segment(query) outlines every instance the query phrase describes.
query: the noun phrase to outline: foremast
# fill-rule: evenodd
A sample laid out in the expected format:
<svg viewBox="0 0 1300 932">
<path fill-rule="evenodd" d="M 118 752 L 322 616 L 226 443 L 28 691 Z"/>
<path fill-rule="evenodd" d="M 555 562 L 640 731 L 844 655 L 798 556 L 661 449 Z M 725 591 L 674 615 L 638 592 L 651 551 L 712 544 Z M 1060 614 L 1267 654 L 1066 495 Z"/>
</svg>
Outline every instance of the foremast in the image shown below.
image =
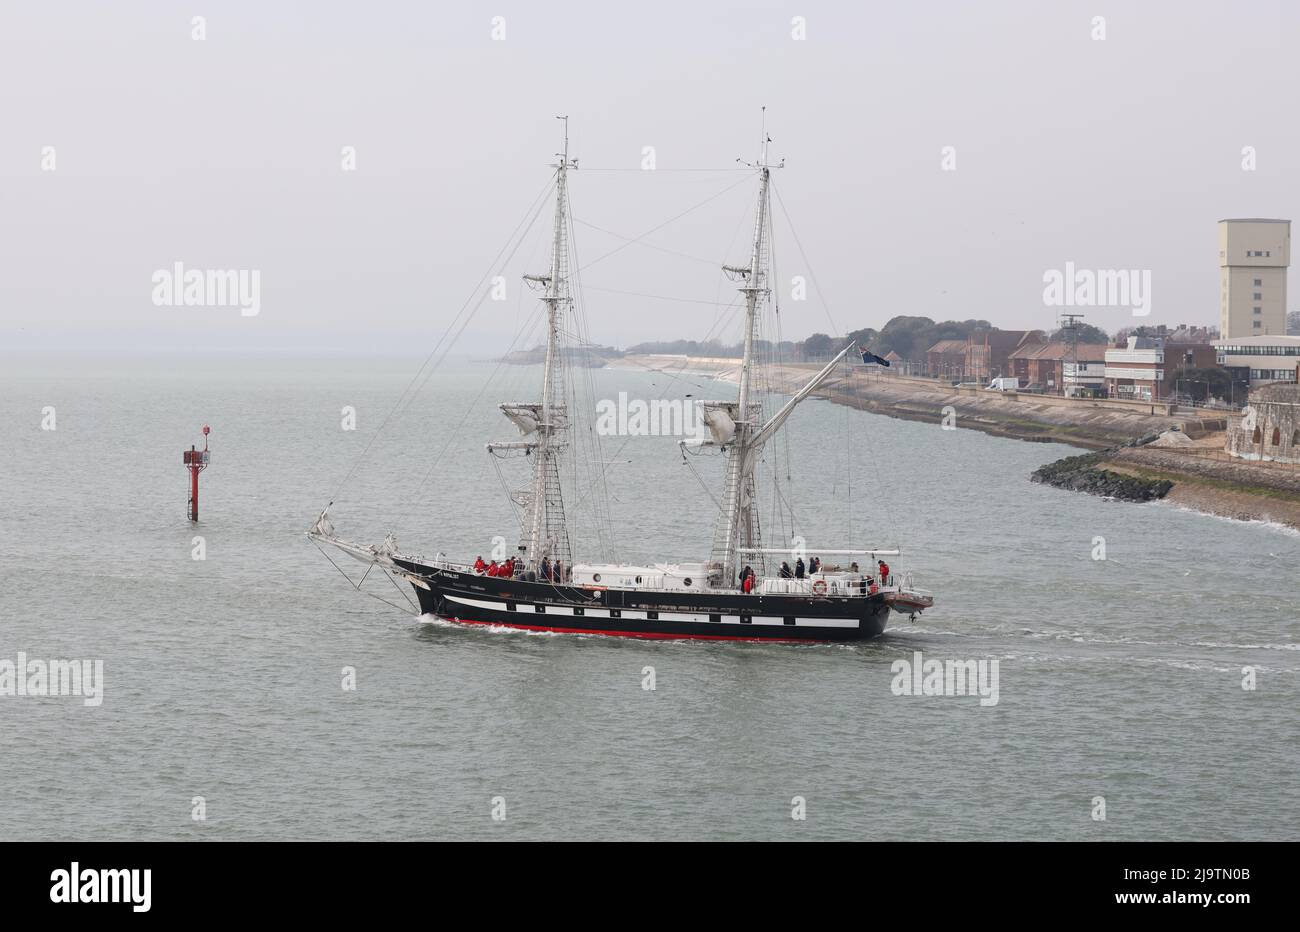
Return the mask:
<svg viewBox="0 0 1300 932">
<path fill-rule="evenodd" d="M 565 512 L 561 482 L 561 461 L 569 448 L 570 423 L 564 374 L 565 361 L 561 348 L 562 327 L 574 308 L 569 266 L 567 172 L 578 165 L 568 154 L 567 116 L 561 117 L 565 124 L 563 152 L 557 153 L 553 231 L 550 271 L 545 275 L 524 275 L 530 286 L 541 288 L 547 319 L 546 343 L 541 401 L 533 404 L 501 404 L 501 409 L 527 436 L 523 441 L 488 444 L 489 452 L 521 449 L 532 458 L 531 482 L 522 495 L 523 513 L 518 551 L 527 569 L 537 571 L 543 559 L 560 560 L 571 566 L 572 550 Z"/>
</svg>

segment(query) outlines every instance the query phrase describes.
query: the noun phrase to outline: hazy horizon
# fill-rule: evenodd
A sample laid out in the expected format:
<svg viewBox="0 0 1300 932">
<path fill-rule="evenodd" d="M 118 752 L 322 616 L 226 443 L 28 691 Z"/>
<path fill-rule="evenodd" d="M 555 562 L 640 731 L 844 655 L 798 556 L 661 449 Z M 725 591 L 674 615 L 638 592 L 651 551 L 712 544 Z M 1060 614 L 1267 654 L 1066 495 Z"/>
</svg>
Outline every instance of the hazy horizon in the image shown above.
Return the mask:
<svg viewBox="0 0 1300 932">
<path fill-rule="evenodd" d="M 1110 331 L 1138 324 L 1218 324 L 1217 220 L 1243 216 L 1294 218 L 1300 211 L 1300 146 L 1292 115 L 1296 81 L 1283 50 L 1300 35 L 1300 11 L 1286 4 L 1152 3 L 1106 10 L 1085 3 L 843 8 L 827 3 L 678 4 L 617 8 L 590 3 L 457 6 L 233 3 L 201 11 L 151 1 L 130 6 L 9 4 L 2 15 L 0 70 L 7 132 L 0 153 L 5 271 L 0 299 L 0 352 L 240 351 L 423 355 L 433 348 L 546 181 L 562 135 L 555 114 L 570 115 L 573 211 L 590 340 L 622 348 L 645 341 L 707 338 L 716 313 L 735 293 L 716 265 L 744 260 L 755 186 L 734 161 L 755 157 L 765 105 L 775 171 L 776 271 L 784 339 L 880 326 L 899 313 L 945 319 L 985 318 L 999 327 L 1053 329 L 1058 309 L 1043 304 L 1044 272 L 1065 267 L 1151 270 L 1152 314 L 1138 318 L 1125 308 L 1083 308 L 1087 321 Z M 506 267 L 508 300 L 485 302 L 454 351 L 470 357 L 503 353 L 537 306 L 518 275 L 545 268 L 545 221 Z M 191 268 L 259 271 L 260 309 L 155 306 L 150 275 L 179 261 Z M 806 302 L 791 301 L 787 282 L 797 274 L 821 284 L 829 311 L 810 280 Z M 691 207 L 696 209 L 635 245 L 625 244 Z M 355 172 L 341 169 L 342 147 L 355 146 Z M 657 170 L 642 171 L 643 146 L 654 146 Z M 205 39 L 193 39 L 193 16 L 204 16 Z M 504 17 L 505 40 L 493 40 L 493 17 Z M 1255 168 L 1243 171 L 1243 147 L 1255 149 Z M 956 170 L 943 170 L 945 146 L 953 146 Z M 791 37 L 799 16 L 807 38 Z"/>
</svg>

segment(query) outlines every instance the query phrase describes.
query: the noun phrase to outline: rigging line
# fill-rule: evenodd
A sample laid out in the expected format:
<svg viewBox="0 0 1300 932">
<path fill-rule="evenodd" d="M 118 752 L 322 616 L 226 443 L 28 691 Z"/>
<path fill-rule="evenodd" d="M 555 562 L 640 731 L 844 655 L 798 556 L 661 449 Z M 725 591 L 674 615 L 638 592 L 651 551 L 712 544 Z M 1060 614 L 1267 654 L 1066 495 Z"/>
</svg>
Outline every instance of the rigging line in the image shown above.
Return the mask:
<svg viewBox="0 0 1300 932">
<path fill-rule="evenodd" d="M 721 503 L 695 467 L 687 457 L 683 456 L 683 464 L 686 465 L 711 501 L 714 503 L 716 509 L 720 511 L 722 507 Z"/>
<path fill-rule="evenodd" d="M 625 356 L 620 358 L 621 368 L 634 368 L 658 375 L 664 375 L 670 379 L 684 382 L 698 389 L 707 390 L 713 387 L 703 382 L 698 382 L 684 376 L 675 376 L 663 369 L 657 369 L 635 360 L 630 360 Z"/>
<path fill-rule="evenodd" d="M 886 493 L 880 474 L 879 464 L 876 457 L 873 443 L 858 445 L 865 448 L 872 463 L 872 471 L 875 477 L 879 499 L 883 503 L 890 532 L 895 536 L 895 546 L 897 546 L 897 527 L 889 497 Z M 854 379 L 850 368 L 850 376 L 845 382 L 861 413 L 867 413 L 862 403 L 862 396 L 859 392 Z"/>
<path fill-rule="evenodd" d="M 706 343 L 711 340 L 727 326 L 740 308 L 740 297 L 738 293 L 728 302 L 703 302 L 711 305 L 715 304 L 725 311 L 730 310 L 726 318 L 722 319 L 722 311 L 714 320 L 699 343 Z M 647 371 L 668 374 L 669 370 L 652 368 L 643 366 Z M 686 364 L 686 362 L 677 364 L 679 372 Z M 664 354 L 645 353 L 640 355 L 661 356 Z M 588 343 L 585 345 L 601 349 L 597 344 Z M 742 357 L 733 357 L 738 361 Z M 643 365 L 637 362 L 632 365 Z"/>
<path fill-rule="evenodd" d="M 678 366 L 677 374 L 666 368 L 661 370 L 644 367 L 648 371 L 664 375 L 671 381 L 686 381 L 698 388 L 709 388 L 703 384 L 692 382 L 680 376 L 680 372 L 687 366 L 687 360 L 683 360 Z M 607 474 L 614 466 L 625 462 L 620 459 L 623 451 L 633 438 L 629 436 L 624 438 L 622 442 L 613 454 L 614 458 L 605 463 L 602 470 Z M 666 387 L 658 395 L 657 400 L 664 400 L 668 390 Z M 740 309 L 738 304 L 735 310 Z"/>
<path fill-rule="evenodd" d="M 490 460 L 507 499 L 510 504 L 516 520 L 522 528 L 523 522 L 522 510 L 514 498 L 515 490 L 512 490 L 508 485 L 501 467 L 501 458 L 494 455 L 489 455 L 488 459 Z"/>
<path fill-rule="evenodd" d="M 775 452 L 773 463 L 774 482 L 779 490 L 782 457 L 784 453 L 785 478 L 790 488 L 790 497 L 780 496 L 786 507 L 786 514 L 781 515 L 784 529 L 784 521 L 788 514 L 791 534 L 796 524 L 796 516 L 793 501 L 797 487 L 794 483 L 792 473 L 789 430 L 782 430 L 780 443 Z M 775 341 L 771 355 L 774 367 L 784 363 L 783 348 L 783 331 L 780 309 L 779 290 L 773 289 Z M 770 262 L 774 281 L 780 281 L 778 269 L 777 249 L 774 224 L 770 207 L 767 212 L 768 220 L 770 251 Z"/>
<path fill-rule="evenodd" d="M 734 317 L 739 308 L 739 294 L 737 294 L 728 305 L 721 306 L 706 336 L 706 341 L 712 337 L 713 333 L 719 330 L 720 326 L 726 327 Z M 632 437 L 628 437 L 623 440 L 614 454 L 614 459 L 606 460 L 601 456 L 601 472 L 600 479 L 607 490 L 607 479 L 608 473 L 612 467 L 621 461 L 619 458 L 629 442 L 631 441 Z M 663 374 L 672 382 L 679 380 L 681 372 L 685 370 L 688 360 L 683 359 L 678 366 L 675 374 L 670 368 L 655 370 L 645 367 L 648 371 L 652 371 Z M 735 185 L 732 185 L 710 198 L 711 201 L 724 194 L 748 180 L 747 176 Z M 738 224 L 736 229 L 733 233 L 732 240 L 733 244 L 742 226 L 746 215 L 742 215 L 741 220 Z M 589 268 L 592 262 L 585 266 L 579 266 L 575 271 L 575 275 L 579 274 L 584 268 Z M 659 397 L 662 400 L 668 389 L 660 392 Z M 700 383 L 690 382 L 697 387 L 704 388 Z M 660 225 L 662 226 L 672 222 L 672 219 Z M 642 236 L 648 235 L 654 231 L 653 229 Z M 703 206 L 706 201 L 695 207 Z M 591 495 L 591 489 L 587 494 Z M 610 518 L 612 522 L 612 511 Z M 726 308 L 730 308 L 729 313 Z M 721 513 L 721 507 L 718 512 Z M 718 285 L 720 290 L 721 284 Z M 689 210 L 684 213 L 689 213 Z M 684 214 L 678 216 L 684 216 Z"/>
<path fill-rule="evenodd" d="M 593 286 L 587 286 L 588 290 L 592 290 L 616 294 L 659 300 L 727 307 L 734 302 L 722 302 L 651 294 Z"/>
<path fill-rule="evenodd" d="M 685 381 L 697 388 L 706 389 L 710 387 L 702 383 L 695 382 L 680 375 L 690 360 L 684 359 L 677 365 L 675 373 L 671 367 L 654 369 L 639 363 L 632 363 L 649 372 L 660 374 L 668 378 L 670 382 Z M 732 300 L 733 306 L 730 313 L 724 321 L 716 319 L 703 339 L 707 342 L 719 328 L 720 322 L 723 327 L 727 326 L 740 309 L 739 301 L 740 297 L 738 293 Z M 603 480 L 611 468 L 625 461 L 618 459 L 633 437 L 625 437 L 613 455 L 613 459 L 605 461 L 603 455 L 602 478 Z M 667 387 L 659 393 L 657 400 L 663 400 L 668 391 Z"/>
<path fill-rule="evenodd" d="M 852 450 L 851 411 L 846 404 L 844 416 L 845 421 L 846 457 L 846 506 L 845 510 L 847 527 L 847 539 L 852 547 L 853 533 L 852 467 Z M 851 377 L 853 367 L 846 356 L 845 363 L 845 369 L 846 377 Z"/>
<path fill-rule="evenodd" d="M 524 269 L 538 267 L 535 263 L 539 251 L 543 249 L 544 245 L 549 246 L 549 237 L 542 234 L 549 232 L 543 228 L 538 230 L 533 236 L 533 246 Z M 521 325 L 521 319 L 526 322 L 525 311 L 525 298 L 531 291 L 526 282 L 516 288 L 517 293 L 514 326 L 517 330 Z"/>
<path fill-rule="evenodd" d="M 698 168 L 668 168 L 664 169 L 658 168 L 653 169 L 633 168 L 594 168 L 582 167 L 581 172 L 588 173 L 633 172 L 650 175 L 662 173 L 698 172 L 706 173 L 711 172 L 715 173 L 740 172 L 751 173 L 752 169 L 745 167 L 740 168 L 730 167 Z"/>
<path fill-rule="evenodd" d="M 831 313 L 825 294 L 820 285 L 784 203 L 780 193 L 773 184 L 768 187 L 775 193 L 778 203 L 786 220 L 787 226 L 809 273 L 809 277 L 817 292 L 833 331 L 838 334 L 840 330 Z"/>
<path fill-rule="evenodd" d="M 781 504 L 785 506 L 787 511 L 791 517 L 791 521 L 789 528 L 792 538 L 794 529 L 796 526 L 793 519 L 793 512 L 786 497 L 782 491 L 780 485 L 776 484 L 774 488 L 775 495 L 779 498 Z M 777 515 L 780 515 L 782 519 L 781 528 L 785 531 L 784 516 L 778 509 L 774 509 Z"/>
<path fill-rule="evenodd" d="M 402 404 L 408 393 L 416 382 L 471 301 L 474 294 L 481 290 L 483 283 L 492 272 L 501 256 L 523 227 L 526 236 L 525 221 L 530 228 L 536 217 L 529 221 L 529 216 L 533 213 L 535 204 L 545 202 L 554 181 L 550 179 L 537 198 L 532 203 L 494 258 L 492 264 L 476 284 L 475 288 L 467 298 L 459 311 L 427 356 L 380 425 L 368 440 L 365 446 L 331 497 L 331 502 L 338 497 L 342 490 L 352 478 L 368 454 L 373 444 Z"/>
<path fill-rule="evenodd" d="M 682 212 L 666 220 L 637 237 L 626 242 L 583 266 L 579 267 L 575 271 L 580 272 L 612 256 L 633 244 L 652 234 L 735 189 L 749 180 L 747 175 L 713 195 Z"/>
<path fill-rule="evenodd" d="M 723 264 L 715 260 L 702 258 L 673 250 L 647 242 L 643 242 L 632 237 L 628 237 L 584 220 L 574 218 L 573 222 L 593 229 L 629 243 L 635 243 L 641 246 L 693 261 L 705 264 L 715 268 Z"/>
<path fill-rule="evenodd" d="M 403 413 L 413 404 L 417 395 L 422 391 L 437 368 L 441 365 L 484 303 L 488 299 L 489 291 L 481 288 L 481 278 L 479 298 L 468 315 L 464 319 L 454 337 L 445 347 L 442 354 L 433 367 L 429 369 L 419 387 L 407 400 Z M 544 198 L 537 206 L 527 228 L 501 263 L 498 271 L 504 271 L 504 266 L 510 262 L 523 244 L 528 231 L 536 221 L 546 203 Z"/>
<path fill-rule="evenodd" d="M 724 255 L 731 255 L 733 251 L 736 241 L 750 216 L 748 203 L 744 210 L 740 212 L 737 223 L 729 240 Z M 717 278 L 717 287 L 715 291 L 715 301 L 726 282 L 724 277 Z M 733 293 L 733 300 L 739 300 L 739 293 Z M 718 316 L 722 316 L 720 311 Z"/>
<path fill-rule="evenodd" d="M 408 594 L 400 587 L 392 576 L 387 570 L 382 570 L 385 575 L 407 602 L 407 603 L 417 615 L 421 613 L 417 605 L 413 602 Z"/>
<path fill-rule="evenodd" d="M 575 514 L 579 513 L 583 504 L 589 498 L 591 502 L 592 520 L 597 532 L 598 543 L 604 553 L 617 561 L 618 547 L 610 505 L 603 440 L 588 421 L 586 437 L 575 431 L 575 443 L 588 442 L 592 469 L 595 475 L 587 495 L 580 495 L 578 487 L 578 469 L 574 467 L 574 500 Z M 574 268 L 573 275 L 575 300 L 573 305 L 574 325 L 579 342 L 589 344 L 585 294 L 582 278 L 573 213 L 568 214 L 570 240 Z M 589 366 L 583 373 L 589 398 L 594 406 L 596 395 L 595 373 Z M 571 389 L 575 411 L 577 406 L 577 384 Z M 599 493 L 595 494 L 598 483 Z"/>
<path fill-rule="evenodd" d="M 355 590 L 364 594 L 396 609 L 401 612 L 405 613 L 406 609 L 401 606 L 386 599 L 380 597 L 371 592 L 362 589 L 360 584 L 354 583 L 330 556 L 319 544 L 313 541 L 313 543 L 327 560 L 333 565 Z"/>
<path fill-rule="evenodd" d="M 488 388 L 506 364 L 505 360 L 525 331 L 520 331 L 507 349 L 506 354 L 499 358 L 495 367 L 475 397 L 463 412 L 461 420 L 453 431 L 448 434 L 448 438 L 438 455 L 432 462 L 413 492 L 413 497 L 418 497 L 431 477 L 452 443 L 460 439 L 460 432 L 468 418 Z M 541 305 L 534 311 L 532 324 L 527 333 L 529 338 L 540 323 L 541 315 Z"/>
<path fill-rule="evenodd" d="M 519 331 L 516 336 L 482 386 L 479 392 L 463 412 L 461 420 L 449 435 L 447 441 L 414 490 L 412 495 L 417 496 L 421 494 L 433 472 L 453 442 L 459 438 L 459 432 L 485 392 L 506 364 L 506 359 L 519 341 L 520 337 L 527 333 L 530 339 L 540 320 L 540 308 L 534 311 L 532 326 L 526 331 Z"/>
</svg>

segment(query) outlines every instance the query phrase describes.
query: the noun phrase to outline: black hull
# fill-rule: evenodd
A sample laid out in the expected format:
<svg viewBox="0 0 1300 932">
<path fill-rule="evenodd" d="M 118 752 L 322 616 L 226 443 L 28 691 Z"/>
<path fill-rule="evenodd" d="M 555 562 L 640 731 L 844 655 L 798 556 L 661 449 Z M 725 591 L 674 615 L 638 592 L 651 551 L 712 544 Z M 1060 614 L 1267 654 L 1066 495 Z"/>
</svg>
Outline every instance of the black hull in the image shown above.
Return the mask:
<svg viewBox="0 0 1300 932">
<path fill-rule="evenodd" d="M 651 591 L 591 588 L 490 577 L 398 559 L 397 564 L 425 585 L 413 584 L 422 612 L 463 623 L 571 633 L 587 633 L 653 639 L 696 639 L 787 642 L 841 642 L 867 639 L 883 634 L 890 609 L 881 595 L 850 598 L 677 591 Z"/>
</svg>

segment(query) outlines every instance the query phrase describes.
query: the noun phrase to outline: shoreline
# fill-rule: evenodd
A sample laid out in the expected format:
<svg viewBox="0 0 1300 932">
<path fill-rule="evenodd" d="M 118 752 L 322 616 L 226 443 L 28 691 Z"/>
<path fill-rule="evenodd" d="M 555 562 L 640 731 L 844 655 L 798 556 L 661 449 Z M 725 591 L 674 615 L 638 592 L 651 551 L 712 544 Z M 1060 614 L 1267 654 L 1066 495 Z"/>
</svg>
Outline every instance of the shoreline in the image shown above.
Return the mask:
<svg viewBox="0 0 1300 932">
<path fill-rule="evenodd" d="M 1059 442 L 1097 454 L 1094 469 L 1152 485 L 1171 483 L 1167 491 L 1152 498 L 1205 514 L 1242 521 L 1274 523 L 1300 532 L 1300 469 L 1231 459 L 1222 453 L 1221 432 L 1227 424 L 1224 418 L 1193 418 L 1170 414 L 1168 406 L 1119 401 L 1094 402 L 954 387 L 934 380 L 884 374 L 880 371 L 854 370 L 849 376 L 833 375 L 812 395 L 874 413 L 926 423 L 941 423 L 947 415 L 956 427 L 1029 442 Z M 669 356 L 627 356 L 610 364 L 665 372 L 688 371 L 730 382 L 738 381 L 739 359 Z M 789 394 L 821 368 L 814 364 L 786 364 L 770 368 L 774 388 Z M 1138 443 L 1139 438 L 1151 439 L 1175 427 L 1194 444 Z"/>
<path fill-rule="evenodd" d="M 1168 406 L 1109 400 L 1082 400 L 953 386 L 932 379 L 886 374 L 878 370 L 856 369 L 849 375 L 833 374 L 812 395 L 874 413 L 926 423 L 941 423 L 947 415 L 957 427 L 1030 442 L 1059 442 L 1098 452 L 1177 426 L 1195 433 L 1222 427 L 1222 418 L 1189 418 L 1161 412 Z M 667 356 L 627 356 L 609 365 L 667 372 L 689 371 L 730 382 L 738 381 L 739 360 L 730 358 Z M 816 363 L 788 363 L 768 368 L 774 388 L 785 393 L 793 392 L 822 367 Z"/>
<path fill-rule="evenodd" d="M 1198 457 L 1141 447 L 1118 450 L 1101 464 L 1110 471 L 1148 481 L 1168 480 L 1174 484 L 1163 500 L 1198 512 L 1241 521 L 1271 523 L 1300 531 L 1300 470 L 1264 469 L 1246 461 L 1202 460 Z"/>
</svg>

